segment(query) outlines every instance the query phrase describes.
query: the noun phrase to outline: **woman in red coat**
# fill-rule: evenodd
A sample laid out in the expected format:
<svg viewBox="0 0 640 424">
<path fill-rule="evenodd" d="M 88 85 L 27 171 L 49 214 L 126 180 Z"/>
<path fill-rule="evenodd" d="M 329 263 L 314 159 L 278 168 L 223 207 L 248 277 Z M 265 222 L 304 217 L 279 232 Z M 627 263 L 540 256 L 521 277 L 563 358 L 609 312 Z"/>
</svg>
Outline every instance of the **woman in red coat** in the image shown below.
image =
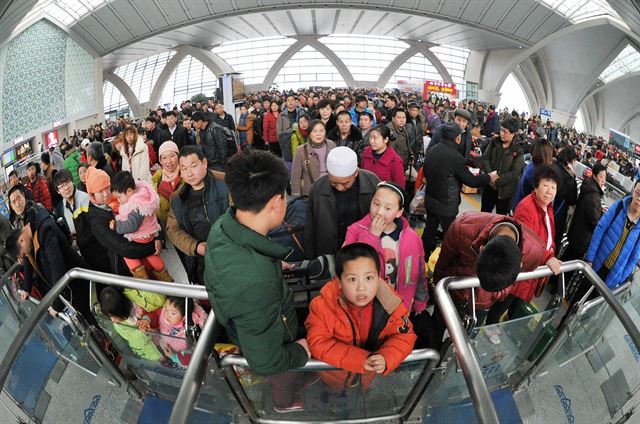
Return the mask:
<svg viewBox="0 0 640 424">
<path fill-rule="evenodd" d="M 269 110 L 264 114 L 263 121 L 263 140 L 269 148 L 269 151 L 280 157 L 282 156 L 280 147 L 278 142 L 278 138 L 276 128 L 276 124 L 278 117 L 280 114 L 280 108 L 277 102 L 272 102 L 269 107 Z"/>
<path fill-rule="evenodd" d="M 514 215 L 516 221 L 534 231 L 540 238 L 545 247 L 544 262 L 554 273 L 558 275 L 561 262 L 555 256 L 553 202 L 557 189 L 557 176 L 550 164 L 542 164 L 537 167 L 534 174 L 534 190 L 517 205 Z M 494 304 L 489 311 L 486 321 L 487 326 L 498 322 L 505 311 L 509 311 L 508 317 L 512 317 L 519 306 L 523 302 L 529 302 L 534 296 L 538 289 L 543 287 L 546 278 L 542 279 L 528 280 L 515 283 L 510 295 L 503 301 Z M 486 333 L 490 341 L 495 344 L 500 343 L 499 338 L 500 333 L 499 328 Z"/>
<path fill-rule="evenodd" d="M 403 160 L 394 150 L 389 144 L 391 135 L 388 127 L 379 125 L 370 131 L 369 140 L 369 146 L 364 149 L 362 156 L 362 168 L 372 172 L 378 176 L 381 181 L 392 181 L 402 187 L 405 187 L 405 179 Z"/>
</svg>

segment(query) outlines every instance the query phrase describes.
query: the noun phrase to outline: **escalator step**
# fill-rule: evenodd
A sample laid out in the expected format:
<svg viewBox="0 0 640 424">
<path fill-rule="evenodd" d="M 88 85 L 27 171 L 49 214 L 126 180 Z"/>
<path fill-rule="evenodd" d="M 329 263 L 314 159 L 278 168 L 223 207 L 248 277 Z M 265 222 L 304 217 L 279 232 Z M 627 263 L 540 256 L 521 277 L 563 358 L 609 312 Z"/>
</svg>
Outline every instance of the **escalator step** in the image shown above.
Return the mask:
<svg viewBox="0 0 640 424">
<path fill-rule="evenodd" d="M 146 396 L 143 405 L 142 410 L 138 419 L 138 424 L 156 424 L 167 423 L 171 414 L 173 402 L 153 396 Z M 210 412 L 206 412 L 198 410 L 194 410 L 191 416 L 190 423 L 207 423 L 224 424 L 231 423 L 231 417 L 227 415 Z"/>
</svg>

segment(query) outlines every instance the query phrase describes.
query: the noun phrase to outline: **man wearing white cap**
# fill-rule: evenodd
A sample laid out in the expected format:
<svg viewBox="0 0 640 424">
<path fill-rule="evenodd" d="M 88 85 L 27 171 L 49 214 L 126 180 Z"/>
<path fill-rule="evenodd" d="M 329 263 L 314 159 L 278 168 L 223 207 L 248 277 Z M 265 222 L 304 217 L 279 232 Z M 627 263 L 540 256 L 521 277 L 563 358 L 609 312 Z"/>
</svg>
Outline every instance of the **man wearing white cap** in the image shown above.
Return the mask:
<svg viewBox="0 0 640 424">
<path fill-rule="evenodd" d="M 369 211 L 371 200 L 379 180 L 375 174 L 358 168 L 358 159 L 356 153 L 348 147 L 343 146 L 332 149 L 327 156 L 327 170 L 328 174 L 320 178 L 310 187 L 304 234 L 305 254 L 309 260 L 325 254 L 334 255 L 344 243 L 347 227 L 360 219 Z"/>
</svg>

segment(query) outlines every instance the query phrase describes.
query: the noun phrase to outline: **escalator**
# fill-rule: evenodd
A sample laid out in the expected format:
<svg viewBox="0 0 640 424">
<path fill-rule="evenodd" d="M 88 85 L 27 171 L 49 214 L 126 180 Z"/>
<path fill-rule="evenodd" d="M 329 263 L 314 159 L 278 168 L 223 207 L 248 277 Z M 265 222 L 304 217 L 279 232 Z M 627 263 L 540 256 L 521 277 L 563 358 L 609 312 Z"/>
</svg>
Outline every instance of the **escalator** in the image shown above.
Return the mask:
<svg viewBox="0 0 640 424">
<path fill-rule="evenodd" d="M 114 330 L 111 321 L 100 313 L 93 296 L 94 315 L 100 328 L 92 328 L 71 309 L 53 318 L 47 312 L 48 306 L 72 279 L 85 279 L 97 283 L 205 300 L 208 295 L 203 287 L 140 280 L 78 269 L 68 272 L 42 301 L 20 301 L 14 288 L 14 268 L 0 279 L 0 383 L 3 387 L 0 410 L 0 422 L 57 423 L 61 422 L 106 423 L 250 423 L 318 422 L 360 423 L 385 422 L 482 423 L 551 423 L 582 422 L 614 423 L 633 422 L 640 417 L 634 414 L 640 401 L 639 336 L 637 326 L 640 321 L 640 279 L 631 281 L 615 293 L 586 302 L 586 297 L 571 309 L 559 306 L 488 327 L 464 327 L 452 304 L 448 290 L 478 286 L 477 278 L 446 279 L 439 283 L 435 293 L 452 342 L 444 346 L 441 353 L 430 349 L 415 350 L 395 372 L 367 383 L 340 390 L 329 388 L 317 375 L 340 371 L 313 359 L 295 373 L 305 381 L 303 412 L 275 413 L 270 381 L 252 372 L 244 357 L 213 348 L 219 333 L 214 314 L 210 314 L 191 353 L 188 367 L 140 358 Z M 563 272 L 579 270 L 599 289 L 605 288 L 596 275 L 579 260 L 563 264 Z M 547 267 L 518 276 L 523 280 L 550 274 Z M 149 333 L 148 337 L 158 345 L 167 344 L 171 336 Z M 500 344 L 489 343 L 486 333 L 498 327 L 500 331 Z"/>
</svg>

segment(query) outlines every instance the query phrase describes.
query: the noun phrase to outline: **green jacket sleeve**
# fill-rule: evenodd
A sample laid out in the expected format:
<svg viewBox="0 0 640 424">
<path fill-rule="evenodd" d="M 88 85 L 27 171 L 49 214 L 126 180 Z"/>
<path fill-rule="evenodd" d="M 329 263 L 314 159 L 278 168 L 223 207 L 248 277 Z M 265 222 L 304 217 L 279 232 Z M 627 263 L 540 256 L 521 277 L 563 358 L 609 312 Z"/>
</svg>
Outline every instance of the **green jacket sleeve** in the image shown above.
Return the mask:
<svg viewBox="0 0 640 424">
<path fill-rule="evenodd" d="M 133 352 L 141 358 L 153 361 L 160 361 L 163 357 L 149 337 L 137 328 L 131 327 L 126 325 L 114 323 L 114 328 L 119 335 L 126 341 Z"/>
<path fill-rule="evenodd" d="M 166 296 L 158 293 L 145 291 L 141 291 L 132 289 L 125 288 L 123 291 L 124 295 L 132 302 L 146 310 L 148 312 L 152 312 L 164 306 Z"/>
<path fill-rule="evenodd" d="M 261 375 L 271 375 L 280 373 L 303 366 L 309 360 L 305 349 L 296 343 L 282 341 L 286 339 L 295 339 L 297 328 L 288 328 L 280 312 L 280 301 L 276 293 L 268 293 L 254 290 L 246 290 L 236 308 L 245 312 L 232 319 L 236 329 L 239 343 L 243 354 L 254 371 Z"/>
</svg>

